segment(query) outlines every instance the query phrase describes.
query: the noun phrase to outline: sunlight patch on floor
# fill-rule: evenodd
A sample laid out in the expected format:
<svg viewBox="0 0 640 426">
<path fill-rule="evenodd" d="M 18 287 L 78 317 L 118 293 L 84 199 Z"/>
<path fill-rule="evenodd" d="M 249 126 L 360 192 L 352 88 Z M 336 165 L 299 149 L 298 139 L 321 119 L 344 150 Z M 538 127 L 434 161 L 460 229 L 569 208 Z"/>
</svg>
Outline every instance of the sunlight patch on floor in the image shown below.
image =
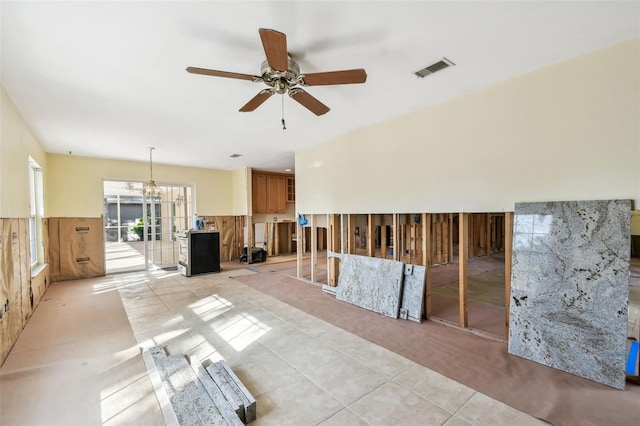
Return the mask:
<svg viewBox="0 0 640 426">
<path fill-rule="evenodd" d="M 272 329 L 252 315 L 247 313 L 240 313 L 233 316 L 226 327 L 217 333 L 230 344 L 236 351 L 240 352 L 256 341 Z"/>
</svg>

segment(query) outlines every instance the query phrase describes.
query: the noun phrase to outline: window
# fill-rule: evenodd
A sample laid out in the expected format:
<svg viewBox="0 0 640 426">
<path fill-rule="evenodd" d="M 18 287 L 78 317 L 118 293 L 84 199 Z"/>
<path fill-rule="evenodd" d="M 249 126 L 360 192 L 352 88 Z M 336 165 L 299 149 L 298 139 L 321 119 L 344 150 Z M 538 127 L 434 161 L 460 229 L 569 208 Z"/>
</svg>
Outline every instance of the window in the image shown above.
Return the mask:
<svg viewBox="0 0 640 426">
<path fill-rule="evenodd" d="M 29 186 L 30 194 L 29 205 L 30 209 L 29 224 L 30 255 L 32 267 L 43 262 L 42 255 L 42 219 L 44 215 L 43 200 L 42 170 L 35 160 L 29 156 Z"/>
</svg>

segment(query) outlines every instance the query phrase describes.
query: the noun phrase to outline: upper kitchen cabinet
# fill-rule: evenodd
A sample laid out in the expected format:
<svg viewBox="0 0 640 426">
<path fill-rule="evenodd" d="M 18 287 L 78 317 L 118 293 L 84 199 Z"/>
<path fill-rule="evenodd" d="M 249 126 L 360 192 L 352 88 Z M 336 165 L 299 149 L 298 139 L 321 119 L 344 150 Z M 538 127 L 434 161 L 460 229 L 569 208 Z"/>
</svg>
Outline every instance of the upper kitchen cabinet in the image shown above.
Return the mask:
<svg viewBox="0 0 640 426">
<path fill-rule="evenodd" d="M 290 185 L 295 185 L 295 179 L 292 175 L 253 171 L 252 174 L 252 194 L 253 214 L 267 214 L 276 213 L 281 214 L 286 213 L 287 202 L 295 202 L 295 188 L 293 194 L 293 199 L 291 199 L 290 189 Z"/>
<path fill-rule="evenodd" d="M 295 178 L 296 177 L 290 176 L 286 178 L 287 184 L 287 191 L 286 202 L 289 203 L 295 203 Z"/>
</svg>

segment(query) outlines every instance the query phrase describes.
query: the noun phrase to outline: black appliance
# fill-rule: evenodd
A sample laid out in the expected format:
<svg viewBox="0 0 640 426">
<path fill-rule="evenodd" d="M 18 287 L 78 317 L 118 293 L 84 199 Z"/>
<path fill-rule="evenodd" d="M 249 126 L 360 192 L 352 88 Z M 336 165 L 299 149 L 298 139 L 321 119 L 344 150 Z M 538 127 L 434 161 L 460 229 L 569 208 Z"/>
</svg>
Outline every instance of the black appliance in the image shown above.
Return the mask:
<svg viewBox="0 0 640 426">
<path fill-rule="evenodd" d="M 264 249 L 260 248 L 252 247 L 252 263 L 257 263 L 266 261 L 267 253 Z M 247 254 L 247 247 L 244 247 L 242 251 L 241 255 L 238 262 L 247 262 L 248 257 Z"/>
<path fill-rule="evenodd" d="M 220 236 L 219 231 L 191 230 L 178 232 L 179 248 L 179 260 L 177 268 L 179 273 L 188 277 L 194 275 L 217 272 L 220 272 Z"/>
</svg>

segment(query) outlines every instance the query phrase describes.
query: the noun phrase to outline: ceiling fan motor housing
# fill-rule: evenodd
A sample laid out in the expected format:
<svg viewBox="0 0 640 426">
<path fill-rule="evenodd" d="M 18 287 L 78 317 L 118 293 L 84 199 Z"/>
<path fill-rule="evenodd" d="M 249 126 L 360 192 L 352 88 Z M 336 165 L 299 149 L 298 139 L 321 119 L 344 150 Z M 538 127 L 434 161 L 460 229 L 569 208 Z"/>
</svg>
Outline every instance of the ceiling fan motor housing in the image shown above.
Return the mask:
<svg viewBox="0 0 640 426">
<path fill-rule="evenodd" d="M 261 77 L 264 83 L 270 86 L 274 89 L 275 93 L 282 94 L 286 93 L 291 88 L 301 83 L 300 70 L 298 64 L 289 57 L 288 58 L 288 71 L 280 71 L 272 69 L 266 60 L 262 62 L 261 69 Z"/>
</svg>

